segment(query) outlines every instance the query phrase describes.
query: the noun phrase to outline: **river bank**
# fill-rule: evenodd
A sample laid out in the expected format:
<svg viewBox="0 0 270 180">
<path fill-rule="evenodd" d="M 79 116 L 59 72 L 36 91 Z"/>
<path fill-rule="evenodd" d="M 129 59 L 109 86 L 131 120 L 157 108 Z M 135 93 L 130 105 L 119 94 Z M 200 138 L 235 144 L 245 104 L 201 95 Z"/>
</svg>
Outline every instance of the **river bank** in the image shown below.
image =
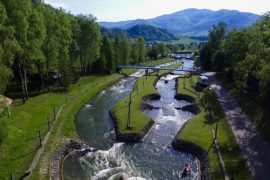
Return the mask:
<svg viewBox="0 0 270 180">
<path fill-rule="evenodd" d="M 67 104 L 61 113 L 59 119 L 51 133 L 51 136 L 48 143 L 45 148 L 44 152 L 41 157 L 36 168 L 34 170 L 30 179 L 48 179 L 50 172 L 50 162 L 55 151 L 70 141 L 70 139 L 74 139 L 78 136 L 76 130 L 74 122 L 74 118 L 77 112 L 87 101 L 100 92 L 106 87 L 118 81 L 124 76 L 115 74 L 110 76 L 103 76 L 97 77 L 97 81 L 91 77 L 82 78 L 78 83 L 71 86 L 70 96 L 61 96 L 61 99 L 54 97 L 53 100 L 58 100 L 66 102 L 66 97 L 68 97 L 68 102 Z M 28 164 L 23 160 L 24 165 L 17 168 L 18 173 L 24 174 L 24 170 L 26 169 Z M 173 59 L 167 58 L 168 59 L 163 59 L 157 62 L 171 62 Z M 49 97 L 45 97 L 45 99 L 41 100 L 37 97 L 38 101 L 47 102 L 48 98 Z M 69 98 L 74 95 L 78 94 L 80 95 L 75 98 Z M 47 116 L 39 112 L 40 117 Z M 32 160 L 32 156 L 27 156 L 28 160 Z M 44 123 L 43 127 L 47 128 L 47 123 Z M 18 177 L 17 173 L 14 173 L 14 178 Z M 34 103 L 38 109 L 37 103 Z M 9 172 L 15 172 L 13 171 L 6 171 Z M 47 106 L 45 104 L 43 108 Z M 3 170 L 7 170 L 5 167 Z M 124 73 L 129 73 L 128 71 Z"/>
<path fill-rule="evenodd" d="M 213 135 L 211 130 L 211 126 L 214 126 L 217 122 L 218 126 L 217 137 L 220 148 L 221 154 L 225 162 L 225 166 L 231 178 L 242 179 L 250 179 L 251 175 L 248 169 L 244 158 L 238 146 L 234 136 L 222 109 L 218 101 L 216 96 L 212 97 L 207 100 L 208 104 L 212 107 L 212 115 L 213 113 L 212 121 L 208 122 L 209 120 L 203 107 L 201 104 L 201 99 L 204 95 L 203 91 L 200 92 L 195 90 L 195 86 L 198 80 L 198 75 L 194 75 L 189 77 L 183 77 L 178 79 L 177 89 L 177 93 L 179 94 L 191 96 L 201 110 L 197 115 L 193 117 L 189 120 L 178 134 L 177 138 L 180 142 L 182 141 L 191 143 L 201 147 L 204 152 L 207 152 L 209 159 L 209 167 L 210 175 L 212 179 L 223 179 L 224 177 L 223 173 L 220 167 L 220 163 L 217 154 L 216 149 L 210 145 L 213 143 Z"/>
<path fill-rule="evenodd" d="M 183 110 L 174 109 L 172 116 L 166 113 L 167 109 L 153 109 L 163 113 L 159 115 L 154 112 L 146 112 L 150 119 L 154 118 L 156 122 L 142 142 L 136 143 L 121 143 L 115 142 L 113 127 L 114 125 L 110 115 L 106 113 L 116 102 L 126 96 L 132 91 L 136 93 L 136 88 L 132 76 L 106 89 L 93 99 L 88 102 L 78 113 L 76 119 L 76 124 L 79 135 L 83 140 L 87 142 L 89 146 L 98 149 L 96 152 L 89 152 L 83 157 L 78 158 L 73 155 L 66 158 L 64 164 L 64 177 L 68 179 L 81 178 L 86 178 L 97 179 L 101 178 L 106 179 L 112 179 L 119 176 L 124 175 L 131 178 L 162 179 L 167 178 L 171 179 L 181 175 L 184 164 L 189 161 L 194 170 L 193 176 L 195 176 L 198 168 L 197 159 L 191 154 L 180 152 L 171 147 L 172 135 L 176 135 L 182 123 L 192 115 L 191 113 L 181 113 L 181 118 L 178 114 Z M 170 91 L 174 89 L 174 80 L 171 79 L 171 75 L 167 75 L 168 83 Z M 158 82 L 158 89 L 165 84 L 162 77 Z M 170 93 L 170 101 L 174 99 L 174 93 Z M 151 85 L 149 78 L 147 84 L 145 78 L 145 85 Z M 182 103 L 176 101 L 177 105 L 182 106 Z M 168 102 L 163 97 L 162 101 Z M 126 121 L 123 122 L 126 128 Z M 173 131 L 166 131 L 167 128 Z M 134 120 L 130 123 L 134 125 Z M 139 103 L 138 110 L 141 108 Z M 165 132 L 171 132 L 168 134 Z"/>
</svg>

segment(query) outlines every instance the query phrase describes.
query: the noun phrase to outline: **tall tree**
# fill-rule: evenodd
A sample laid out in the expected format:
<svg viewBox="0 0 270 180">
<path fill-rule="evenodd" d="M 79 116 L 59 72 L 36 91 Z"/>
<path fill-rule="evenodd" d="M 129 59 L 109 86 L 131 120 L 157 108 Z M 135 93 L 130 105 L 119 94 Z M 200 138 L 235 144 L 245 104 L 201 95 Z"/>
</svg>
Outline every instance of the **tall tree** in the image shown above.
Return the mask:
<svg viewBox="0 0 270 180">
<path fill-rule="evenodd" d="M 44 82 L 45 64 L 45 58 L 43 52 L 41 48 L 45 38 L 45 32 L 44 19 L 43 14 L 42 14 L 35 9 L 33 9 L 29 17 L 29 24 L 31 24 L 31 26 L 29 26 L 28 35 L 28 49 L 26 55 L 27 53 L 27 60 L 31 63 L 28 63 L 29 67 L 26 68 L 30 69 L 29 72 L 31 72 L 38 73 L 40 77 L 41 83 L 41 87 L 43 90 L 44 86 Z"/>
<path fill-rule="evenodd" d="M 106 72 L 109 73 L 113 73 L 115 69 L 115 64 L 114 60 L 113 49 L 110 41 L 108 36 L 104 35 L 106 36 L 103 36 L 102 40 L 102 44 L 100 50 L 100 55 L 102 60 L 105 60 L 106 68 Z"/>
<path fill-rule="evenodd" d="M 132 44 L 131 53 L 131 57 L 133 65 L 134 64 L 138 64 L 139 62 L 139 48 L 137 43 L 136 42 Z"/>
<path fill-rule="evenodd" d="M 131 44 L 129 40 L 125 37 L 122 36 L 121 41 L 121 48 L 122 46 L 121 51 L 122 49 L 121 54 L 122 54 L 121 57 L 120 62 L 123 64 L 128 64 L 130 62 L 131 48 Z"/>
<path fill-rule="evenodd" d="M 80 15 L 79 18 L 79 22 L 81 31 L 79 41 L 80 53 L 82 69 L 84 75 L 91 73 L 91 67 L 94 62 L 98 59 L 99 55 L 100 34 L 99 27 L 95 21 L 95 18 L 91 16 L 84 16 Z"/>
<path fill-rule="evenodd" d="M 209 31 L 209 39 L 207 43 L 202 49 L 200 53 L 201 59 L 203 63 L 204 68 L 207 69 L 213 69 L 213 62 L 217 59 L 213 58 L 215 57 L 214 53 L 218 52 L 216 50 L 221 46 L 222 42 L 225 37 L 227 33 L 227 26 L 225 23 L 221 22 L 216 26 L 213 26 L 213 29 Z"/>
<path fill-rule="evenodd" d="M 46 78 L 46 82 L 47 90 L 49 90 L 50 84 L 50 73 L 59 71 L 58 70 L 58 63 L 59 49 L 60 45 L 58 39 L 58 37 L 60 26 L 58 22 L 56 11 L 50 8 L 46 5 L 44 5 L 42 11 L 45 18 L 44 21 L 45 26 L 46 30 L 46 34 L 42 49 L 44 53 L 45 59 Z"/>
<path fill-rule="evenodd" d="M 163 57 L 166 57 L 168 55 L 169 51 L 165 44 L 163 43 L 161 43 L 157 45 L 157 49 L 159 54 Z"/>
<path fill-rule="evenodd" d="M 29 26 L 28 19 L 31 12 L 31 4 L 29 0 L 3 0 L 5 6 L 8 14 L 9 19 L 8 24 L 14 27 L 15 28 L 15 32 L 14 34 L 17 41 L 18 41 L 19 47 L 17 50 L 15 57 L 15 62 L 18 67 L 17 66 L 19 76 L 21 81 L 23 102 L 25 102 L 28 98 L 27 76 L 27 66 L 29 66 L 29 61 L 27 60 L 28 40 L 28 34 Z"/>
<path fill-rule="evenodd" d="M 145 42 L 143 38 L 144 37 L 140 37 L 138 38 L 136 44 L 137 42 L 138 52 L 138 62 L 141 63 L 145 61 L 146 51 L 146 47 Z"/>
<path fill-rule="evenodd" d="M 60 26 L 58 37 L 58 41 L 60 45 L 59 47 L 58 66 L 59 72 L 61 76 L 61 81 L 64 87 L 67 88 L 71 84 L 72 80 L 71 71 L 70 67 L 71 65 L 69 53 L 69 49 L 72 42 L 71 36 L 72 38 L 71 23 L 69 17 L 63 12 L 59 12 L 58 15 L 58 22 Z"/>
<path fill-rule="evenodd" d="M 4 6 L 0 1 L 0 73 L 0 94 L 4 93 L 9 82 L 12 77 L 13 73 L 11 68 L 13 64 L 14 55 L 16 51 L 17 48 L 18 50 L 18 45 L 15 39 L 14 38 L 14 28 L 11 26 L 7 26 L 6 21 L 7 23 L 7 14 Z"/>
<path fill-rule="evenodd" d="M 79 24 L 77 18 L 72 17 L 71 25 L 72 29 L 72 41 L 69 50 L 70 56 L 70 60 L 71 72 L 74 78 L 74 80 L 78 80 L 80 75 L 81 66 L 80 57 L 79 41 L 79 37 L 81 32 Z"/>
<path fill-rule="evenodd" d="M 115 63 L 116 65 L 120 63 L 121 62 L 122 64 L 123 60 L 121 59 L 123 59 L 122 54 L 123 56 L 122 51 L 123 49 L 121 48 L 124 48 L 121 43 L 121 39 L 122 39 L 120 35 L 116 35 L 114 39 L 114 45 L 113 43 L 114 51 L 114 55 Z"/>
</svg>

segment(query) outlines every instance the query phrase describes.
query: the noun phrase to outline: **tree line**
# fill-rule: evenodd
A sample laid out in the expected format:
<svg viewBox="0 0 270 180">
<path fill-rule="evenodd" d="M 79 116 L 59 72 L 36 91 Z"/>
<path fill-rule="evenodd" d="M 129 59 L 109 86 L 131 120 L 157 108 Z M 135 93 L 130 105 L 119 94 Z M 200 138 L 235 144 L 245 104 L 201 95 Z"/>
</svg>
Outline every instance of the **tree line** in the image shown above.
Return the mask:
<svg viewBox="0 0 270 180">
<path fill-rule="evenodd" d="M 246 93 L 253 93 L 259 98 L 262 103 L 269 103 L 270 97 L 270 40 L 270 13 L 263 15 L 254 25 L 244 29 L 234 29 L 229 32 L 225 23 L 220 23 L 209 32 L 209 40 L 200 51 L 201 62 L 205 69 L 217 71 L 222 75 L 221 77 L 237 92 L 241 94 Z"/>
<path fill-rule="evenodd" d="M 115 73 L 117 64 L 141 63 L 145 62 L 146 56 L 152 47 L 148 48 L 143 38 L 131 39 L 121 34 L 111 38 L 105 35 L 100 35 L 100 28 L 96 21 L 95 17 L 91 15 L 81 15 L 75 16 L 68 13 L 61 9 L 55 9 L 37 0 L 0 0 L 0 83 L 0 94 L 5 93 L 8 87 L 10 91 L 21 91 L 24 103 L 29 98 L 29 89 L 42 91 L 49 90 L 53 84 L 58 83 L 63 87 L 67 89 L 70 84 L 78 80 L 80 76 L 89 75 L 95 73 Z M 157 58 L 157 54 L 150 57 Z M 161 53 L 164 55 L 164 48 Z"/>
</svg>

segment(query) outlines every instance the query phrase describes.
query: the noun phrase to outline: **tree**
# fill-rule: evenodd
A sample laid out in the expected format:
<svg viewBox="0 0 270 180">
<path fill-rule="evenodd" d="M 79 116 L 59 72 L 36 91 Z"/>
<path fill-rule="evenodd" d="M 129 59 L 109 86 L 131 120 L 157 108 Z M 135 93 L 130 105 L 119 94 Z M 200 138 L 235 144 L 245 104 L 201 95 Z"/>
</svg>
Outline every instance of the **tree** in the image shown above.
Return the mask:
<svg viewBox="0 0 270 180">
<path fill-rule="evenodd" d="M 29 26 L 28 19 L 31 12 L 31 5 L 29 0 L 19 0 L 21 1 L 13 0 L 5 0 L 3 1 L 7 11 L 9 19 L 8 23 L 9 25 L 14 27 L 15 31 L 14 35 L 19 45 L 15 55 L 15 62 L 17 66 L 17 70 L 20 77 L 22 92 L 23 102 L 24 102 L 28 99 L 27 74 L 27 70 L 26 68 L 32 65 L 27 64 L 30 63 L 27 59 L 28 37 L 28 32 Z"/>
<path fill-rule="evenodd" d="M 121 35 L 117 35 L 115 38 L 113 46 L 114 46 L 115 64 L 127 64 L 129 62 L 131 50 L 130 43 L 128 39 L 125 36 Z"/>
<path fill-rule="evenodd" d="M 49 74 L 53 72 L 57 72 L 58 70 L 58 60 L 59 50 L 60 44 L 59 44 L 57 36 L 58 36 L 60 27 L 58 21 L 56 11 L 50 8 L 46 5 L 44 5 L 42 9 L 43 15 L 43 16 L 47 18 L 44 19 L 44 24 L 46 29 L 46 33 L 44 42 L 42 48 L 43 51 L 45 56 L 45 62 L 46 80 L 46 84 L 47 90 L 49 90 L 50 84 L 50 78 Z"/>
<path fill-rule="evenodd" d="M 145 61 L 146 51 L 145 41 L 144 41 L 143 37 L 139 37 L 136 42 L 137 43 L 138 51 L 138 62 L 141 63 Z"/>
<path fill-rule="evenodd" d="M 113 49 L 110 41 L 108 36 L 106 35 L 104 36 L 103 36 L 102 40 L 102 44 L 100 50 L 100 56 L 102 61 L 106 60 L 105 61 L 106 73 L 113 73 L 115 70 L 115 64 L 114 60 Z"/>
<path fill-rule="evenodd" d="M 14 38 L 14 28 L 10 26 L 7 26 L 6 21 L 7 23 L 7 14 L 4 6 L 1 2 L 0 5 L 0 73 L 0 94 L 4 93 L 9 82 L 13 75 L 11 67 L 12 67 L 13 63 L 14 55 L 18 46 L 18 45 Z"/>
<path fill-rule="evenodd" d="M 122 58 L 123 60 L 122 54 L 123 56 L 122 49 L 123 47 L 121 43 L 122 37 L 120 35 L 116 35 L 114 39 L 114 43 L 113 45 L 114 51 L 114 55 L 115 63 L 116 65 L 123 61 Z"/>
<path fill-rule="evenodd" d="M 42 90 L 44 87 L 44 78 L 45 68 L 45 58 L 43 52 L 41 48 L 45 38 L 45 32 L 44 19 L 43 14 L 39 13 L 37 10 L 33 9 L 29 17 L 29 24 L 31 24 L 31 26 L 29 26 L 28 35 L 28 50 L 26 54 L 26 57 L 29 62 L 27 65 L 28 65 L 29 72 L 34 73 L 38 73 L 40 77 L 41 85 Z"/>
<path fill-rule="evenodd" d="M 134 64 L 138 64 L 139 62 L 139 48 L 137 43 L 133 43 L 132 46 L 131 51 L 131 55 L 132 63 Z"/>
<path fill-rule="evenodd" d="M 72 18 L 71 24 L 72 28 L 72 41 L 69 49 L 71 64 L 71 73 L 73 74 L 74 78 L 74 80 L 78 80 L 80 75 L 81 65 L 80 56 L 79 41 L 79 37 L 81 32 L 78 21 L 76 18 Z"/>
<path fill-rule="evenodd" d="M 60 26 L 59 30 L 58 39 L 60 45 L 59 48 L 58 66 L 59 72 L 61 76 L 61 81 L 64 87 L 67 89 L 70 84 L 71 84 L 72 80 L 70 65 L 72 64 L 70 62 L 69 49 L 72 42 L 71 36 L 72 36 L 71 28 L 71 24 L 70 20 L 68 16 L 66 16 L 64 12 L 59 12 L 58 15 L 58 22 Z"/>
<path fill-rule="evenodd" d="M 81 31 L 79 39 L 80 55 L 81 62 L 82 68 L 81 68 L 84 75 L 91 73 L 91 68 L 92 64 L 99 58 L 100 45 L 99 47 L 100 41 L 100 34 L 99 27 L 92 16 L 86 16 L 80 15 L 79 17 L 80 31 Z"/>
<path fill-rule="evenodd" d="M 218 49 L 221 45 L 227 33 L 227 26 L 225 23 L 221 22 L 216 26 L 213 26 L 213 28 L 210 32 L 209 30 L 209 39 L 205 46 L 201 49 L 200 54 L 203 65 L 205 69 L 213 69 L 213 63 L 219 59 L 214 57 L 220 57 L 220 54 L 213 55 L 216 53 Z"/>
<path fill-rule="evenodd" d="M 131 47 L 130 43 L 131 44 L 129 40 L 125 37 L 122 36 L 120 43 L 122 48 L 120 49 L 122 49 L 121 53 L 121 57 L 120 62 L 123 64 L 128 64 L 130 60 L 131 51 Z"/>
<path fill-rule="evenodd" d="M 161 43 L 157 45 L 157 49 L 159 54 L 163 57 L 166 57 L 168 55 L 169 51 L 165 44 L 163 43 Z"/>
<path fill-rule="evenodd" d="M 159 54 L 158 49 L 156 45 L 153 45 L 149 48 L 148 53 L 147 55 L 151 58 L 149 59 L 157 59 Z"/>
</svg>

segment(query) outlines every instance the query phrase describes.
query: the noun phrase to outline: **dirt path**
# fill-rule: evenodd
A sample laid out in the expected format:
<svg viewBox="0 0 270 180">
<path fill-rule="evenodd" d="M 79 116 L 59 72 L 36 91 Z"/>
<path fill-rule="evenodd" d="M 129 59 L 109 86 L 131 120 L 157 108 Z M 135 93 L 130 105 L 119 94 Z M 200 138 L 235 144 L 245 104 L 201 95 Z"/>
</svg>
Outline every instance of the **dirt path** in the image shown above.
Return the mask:
<svg viewBox="0 0 270 180">
<path fill-rule="evenodd" d="M 262 138 L 259 134 L 255 127 L 248 118 L 243 111 L 239 108 L 237 103 L 227 90 L 222 87 L 220 82 L 214 77 L 214 73 L 205 73 L 206 76 L 208 76 L 212 87 L 215 91 L 219 99 L 221 105 L 225 113 L 228 118 L 234 134 L 239 145 L 244 155 L 247 160 L 247 163 L 255 180 L 266 180 L 270 179 L 270 146 Z"/>
</svg>

